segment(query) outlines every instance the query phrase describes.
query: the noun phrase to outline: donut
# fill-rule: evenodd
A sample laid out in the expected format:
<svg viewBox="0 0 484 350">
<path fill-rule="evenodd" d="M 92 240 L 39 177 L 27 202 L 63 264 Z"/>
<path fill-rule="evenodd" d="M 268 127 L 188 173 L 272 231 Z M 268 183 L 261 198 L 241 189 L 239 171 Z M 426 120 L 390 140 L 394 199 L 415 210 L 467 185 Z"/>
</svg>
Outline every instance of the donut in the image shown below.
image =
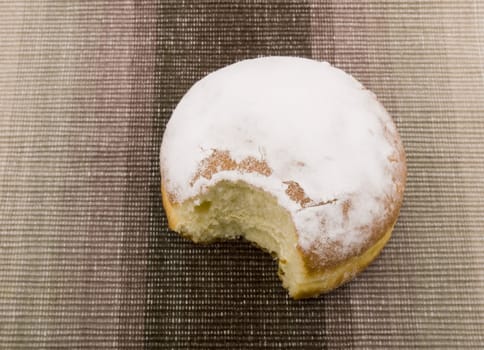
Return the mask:
<svg viewBox="0 0 484 350">
<path fill-rule="evenodd" d="M 174 110 L 164 132 L 160 153 L 161 188 L 162 200 L 170 229 L 199 244 L 242 237 L 273 255 L 278 262 L 278 274 L 289 295 L 295 299 L 314 297 L 330 291 L 353 278 L 375 259 L 390 238 L 402 204 L 407 171 L 404 148 L 392 119 L 373 93 L 348 74 L 328 63 L 305 58 L 276 56 L 242 60 L 209 74 L 194 84 L 183 97 Z"/>
</svg>

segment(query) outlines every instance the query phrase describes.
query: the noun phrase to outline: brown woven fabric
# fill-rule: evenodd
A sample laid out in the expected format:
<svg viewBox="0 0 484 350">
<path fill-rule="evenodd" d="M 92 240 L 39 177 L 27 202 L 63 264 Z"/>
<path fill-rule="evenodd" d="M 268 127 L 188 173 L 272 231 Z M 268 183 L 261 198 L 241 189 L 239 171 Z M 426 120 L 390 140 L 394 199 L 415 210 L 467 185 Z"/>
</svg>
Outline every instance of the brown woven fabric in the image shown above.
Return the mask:
<svg viewBox="0 0 484 350">
<path fill-rule="evenodd" d="M 334 1 L 154 1 L 78 1 L 0 1 L 0 348 L 109 348 L 232 349 L 265 348 L 279 349 L 366 348 L 484 348 L 484 6 L 480 0 L 456 1 L 358 0 Z M 270 257 L 244 242 L 221 243 L 205 247 L 196 246 L 169 231 L 160 203 L 158 153 L 164 126 L 179 99 L 196 80 L 211 71 L 240 59 L 262 55 L 294 55 L 327 60 L 354 75 L 377 94 L 397 123 L 407 151 L 409 173 L 405 201 L 394 236 L 380 258 L 355 281 L 321 298 L 296 302 L 289 299 L 275 275 L 276 266 Z"/>
</svg>

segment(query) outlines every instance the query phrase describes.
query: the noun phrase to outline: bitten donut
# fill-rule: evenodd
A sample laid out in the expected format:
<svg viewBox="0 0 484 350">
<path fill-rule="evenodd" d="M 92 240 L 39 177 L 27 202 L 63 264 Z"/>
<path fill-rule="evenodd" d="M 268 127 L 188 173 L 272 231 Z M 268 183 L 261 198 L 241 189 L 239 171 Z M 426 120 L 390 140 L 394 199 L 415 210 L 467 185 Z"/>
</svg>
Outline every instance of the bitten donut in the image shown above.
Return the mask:
<svg viewBox="0 0 484 350">
<path fill-rule="evenodd" d="M 170 228 L 195 242 L 205 242 L 242 237 L 274 255 L 278 261 L 280 278 L 294 299 L 316 296 L 333 289 L 352 278 L 375 259 L 389 239 L 401 207 L 406 177 L 406 165 L 404 149 L 392 119 L 373 94 L 351 76 L 325 62 L 293 57 L 266 57 L 241 61 L 211 73 L 193 85 L 179 103 L 166 126 L 160 153 L 162 199 Z"/>
</svg>

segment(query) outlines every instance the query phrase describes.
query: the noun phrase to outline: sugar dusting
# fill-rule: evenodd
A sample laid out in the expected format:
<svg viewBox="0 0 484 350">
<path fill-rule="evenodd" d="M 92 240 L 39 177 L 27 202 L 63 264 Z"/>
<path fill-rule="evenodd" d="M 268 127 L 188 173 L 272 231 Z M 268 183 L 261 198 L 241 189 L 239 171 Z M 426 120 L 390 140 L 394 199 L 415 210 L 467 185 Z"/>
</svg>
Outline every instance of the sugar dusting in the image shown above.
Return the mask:
<svg viewBox="0 0 484 350">
<path fill-rule="evenodd" d="M 303 249 L 324 248 L 326 242 L 337 242 L 348 251 L 368 239 L 362 228 L 385 215 L 385 207 L 381 199 L 393 195 L 396 190 L 392 177 L 396 164 L 391 162 L 394 147 L 385 136 L 385 132 L 396 133 L 391 119 L 372 94 L 352 77 L 324 62 L 292 57 L 266 57 L 238 62 L 210 74 L 193 85 L 177 106 L 166 128 L 161 149 L 160 162 L 167 190 L 180 202 L 198 194 L 221 180 L 237 181 L 241 180 L 272 193 L 291 214 L 299 235 L 299 244 Z M 200 164 L 217 150 L 229 152 L 231 158 L 238 163 L 249 158 L 266 162 L 272 172 L 270 177 L 258 172 L 247 172 L 237 168 L 218 172 L 209 178 L 198 176 Z M 292 199 L 287 187 L 295 182 L 314 205 L 306 205 Z"/>
</svg>

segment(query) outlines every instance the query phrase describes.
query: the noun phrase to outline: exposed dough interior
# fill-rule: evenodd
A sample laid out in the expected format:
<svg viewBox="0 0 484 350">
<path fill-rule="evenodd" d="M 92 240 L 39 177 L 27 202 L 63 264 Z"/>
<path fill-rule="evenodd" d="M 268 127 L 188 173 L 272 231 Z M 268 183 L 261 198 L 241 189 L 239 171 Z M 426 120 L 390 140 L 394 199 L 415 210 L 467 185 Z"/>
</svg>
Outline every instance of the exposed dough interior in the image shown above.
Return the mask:
<svg viewBox="0 0 484 350">
<path fill-rule="evenodd" d="M 185 201 L 176 211 L 176 215 L 178 224 L 176 230 L 187 236 L 195 242 L 209 242 L 220 239 L 224 240 L 243 237 L 273 255 L 279 262 L 279 275 L 287 288 L 291 287 L 288 281 L 297 280 L 301 272 L 297 270 L 298 264 L 287 264 L 287 261 L 302 260 L 297 254 L 297 236 L 289 213 L 279 205 L 273 196 L 241 181 L 235 182 L 221 181 L 197 198 Z"/>
</svg>

